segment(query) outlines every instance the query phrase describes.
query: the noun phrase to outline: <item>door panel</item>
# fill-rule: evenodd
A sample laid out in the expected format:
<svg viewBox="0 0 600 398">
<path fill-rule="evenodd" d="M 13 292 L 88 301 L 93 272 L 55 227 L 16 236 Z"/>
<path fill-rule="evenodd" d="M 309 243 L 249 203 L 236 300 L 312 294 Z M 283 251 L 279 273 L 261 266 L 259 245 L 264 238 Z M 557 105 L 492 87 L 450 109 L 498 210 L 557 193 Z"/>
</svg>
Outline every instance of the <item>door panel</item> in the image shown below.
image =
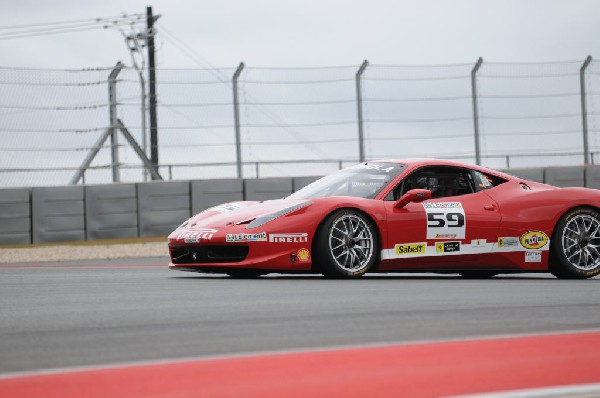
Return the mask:
<svg viewBox="0 0 600 398">
<path fill-rule="evenodd" d="M 490 259 L 492 248 L 497 241 L 501 217 L 499 205 L 484 191 L 471 194 L 426 200 L 421 203 L 410 203 L 402 209 L 395 209 L 393 201 L 385 201 L 385 205 L 388 227 L 387 246 L 382 251 L 382 270 L 415 265 L 426 267 L 440 267 L 456 265 L 457 262 L 471 262 L 476 261 L 485 262 Z"/>
</svg>

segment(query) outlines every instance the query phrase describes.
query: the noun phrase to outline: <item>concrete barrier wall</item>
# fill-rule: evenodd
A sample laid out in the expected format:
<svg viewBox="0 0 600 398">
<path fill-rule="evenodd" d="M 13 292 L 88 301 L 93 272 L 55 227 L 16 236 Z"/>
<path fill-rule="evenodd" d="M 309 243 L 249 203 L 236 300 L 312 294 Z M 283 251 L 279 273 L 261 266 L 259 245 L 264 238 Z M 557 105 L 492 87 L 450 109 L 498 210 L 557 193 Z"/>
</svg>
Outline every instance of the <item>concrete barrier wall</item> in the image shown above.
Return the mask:
<svg viewBox="0 0 600 398">
<path fill-rule="evenodd" d="M 0 191 L 0 244 L 31 244 L 31 193 L 29 189 L 6 189 Z"/>
<path fill-rule="evenodd" d="M 584 166 L 574 166 L 572 167 L 549 167 L 545 169 L 545 175 L 544 179 L 545 183 L 559 187 L 583 187 L 585 179 L 584 176 Z"/>
<path fill-rule="evenodd" d="M 320 177 L 296 177 L 292 178 L 271 178 L 246 180 L 234 179 L 155 182 L 90 186 L 44 187 L 29 189 L 0 189 L 0 244 L 19 244 L 75 241 L 116 238 L 158 236 L 168 234 L 189 217 L 207 208 L 226 202 L 245 200 L 265 200 L 282 198 L 318 179 Z M 585 186 L 600 190 L 600 166 L 582 167 L 560 167 L 505 170 L 510 174 L 526 179 L 558 186 Z"/>
<path fill-rule="evenodd" d="M 251 201 L 261 201 L 284 198 L 292 193 L 292 178 L 265 178 L 261 179 L 244 180 L 244 187 L 245 199 Z"/>
<path fill-rule="evenodd" d="M 589 166 L 585 168 L 585 186 L 589 188 L 598 189 L 600 189 L 600 166 Z"/>
<path fill-rule="evenodd" d="M 171 181 L 167 182 L 163 182 L 141 183 L 137 184 L 137 193 L 139 237 L 166 235 L 171 232 L 183 222 L 189 218 L 191 214 L 190 199 L 190 185 L 189 181 Z"/>
<path fill-rule="evenodd" d="M 41 187 L 32 189 L 32 243 L 76 241 L 82 241 L 86 239 L 85 226 L 84 201 L 84 188 L 81 186 L 73 186 L 69 187 Z"/>
<path fill-rule="evenodd" d="M 305 177 L 294 177 L 292 180 L 292 188 L 293 192 L 295 192 L 303 188 L 313 182 L 321 178 L 320 176 L 309 176 Z"/>
<path fill-rule="evenodd" d="M 112 185 L 85 186 L 85 200 L 86 234 L 88 240 L 137 237 L 138 235 L 138 214 L 136 188 L 135 184 L 116 184 Z"/>
<path fill-rule="evenodd" d="M 236 201 L 244 201 L 244 185 L 242 179 L 216 179 L 214 180 L 203 180 L 191 181 L 191 202 L 192 214 L 196 214 L 208 208 L 221 204 Z"/>
<path fill-rule="evenodd" d="M 503 170 L 504 173 L 524 179 L 537 182 L 544 183 L 544 168 L 529 168 L 525 169 L 515 169 Z"/>
</svg>

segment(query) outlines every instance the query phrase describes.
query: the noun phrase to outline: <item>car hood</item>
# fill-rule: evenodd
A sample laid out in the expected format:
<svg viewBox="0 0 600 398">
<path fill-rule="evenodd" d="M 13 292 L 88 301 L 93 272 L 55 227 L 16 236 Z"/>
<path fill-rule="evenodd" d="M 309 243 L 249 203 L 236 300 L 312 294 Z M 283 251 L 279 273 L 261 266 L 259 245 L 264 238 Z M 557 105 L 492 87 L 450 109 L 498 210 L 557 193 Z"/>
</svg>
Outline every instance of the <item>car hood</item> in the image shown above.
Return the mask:
<svg viewBox="0 0 600 398">
<path fill-rule="evenodd" d="M 298 199 L 281 199 L 277 200 L 271 200 L 263 202 L 254 202 L 248 201 L 228 203 L 210 208 L 192 217 L 187 224 L 185 228 L 223 227 L 248 223 L 258 217 L 279 211 L 299 204 L 306 203 L 308 200 Z"/>
</svg>

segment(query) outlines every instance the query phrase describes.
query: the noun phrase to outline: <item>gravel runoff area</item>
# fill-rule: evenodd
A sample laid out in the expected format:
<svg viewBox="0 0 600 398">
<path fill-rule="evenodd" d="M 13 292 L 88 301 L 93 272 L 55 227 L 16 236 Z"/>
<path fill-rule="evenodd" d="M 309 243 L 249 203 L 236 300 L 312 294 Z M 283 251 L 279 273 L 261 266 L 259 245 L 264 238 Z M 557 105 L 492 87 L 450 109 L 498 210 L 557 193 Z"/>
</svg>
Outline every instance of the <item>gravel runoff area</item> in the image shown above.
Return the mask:
<svg viewBox="0 0 600 398">
<path fill-rule="evenodd" d="M 166 241 L 156 242 L 149 242 L 118 244 L 96 244 L 80 245 L 74 244 L 39 246 L 28 247 L 4 248 L 0 248 L 0 263 L 12 263 L 50 261 L 69 261 L 103 259 L 133 258 L 140 257 L 157 257 L 169 255 L 167 245 Z"/>
</svg>

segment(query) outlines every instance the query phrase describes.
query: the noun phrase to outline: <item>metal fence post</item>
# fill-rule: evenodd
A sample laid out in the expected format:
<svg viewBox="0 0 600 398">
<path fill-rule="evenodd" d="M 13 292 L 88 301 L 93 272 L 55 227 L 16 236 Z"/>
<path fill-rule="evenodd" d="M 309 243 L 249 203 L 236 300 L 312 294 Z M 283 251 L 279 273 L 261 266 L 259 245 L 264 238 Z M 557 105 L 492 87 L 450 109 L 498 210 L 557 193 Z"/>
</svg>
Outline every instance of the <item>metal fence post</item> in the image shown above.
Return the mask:
<svg viewBox="0 0 600 398">
<path fill-rule="evenodd" d="M 356 97 L 357 105 L 358 127 L 359 154 L 359 162 L 365 162 L 364 139 L 363 123 L 362 106 L 362 94 L 361 77 L 368 65 L 368 60 L 365 59 L 361 65 L 356 73 L 355 82 L 356 80 Z"/>
<path fill-rule="evenodd" d="M 480 57 L 471 72 L 471 81 L 473 109 L 474 131 L 475 158 L 477 165 L 481 165 L 480 140 L 479 133 L 479 116 L 478 111 L 477 88 L 477 73 L 483 63 L 483 59 Z"/>
<path fill-rule="evenodd" d="M 241 153 L 241 143 L 240 120 L 239 109 L 238 86 L 238 80 L 241 73 L 245 66 L 243 62 L 241 62 L 235 72 L 233 76 L 233 92 L 234 118 L 235 130 L 236 152 L 237 178 L 243 178 L 242 160 Z"/>
<path fill-rule="evenodd" d="M 588 137 L 587 107 L 586 100 L 585 76 L 585 72 L 592 60 L 592 56 L 588 56 L 584 62 L 580 69 L 580 88 L 581 100 L 582 116 L 583 138 L 584 165 L 590 164 L 589 144 Z"/>
<path fill-rule="evenodd" d="M 110 104 L 109 109 L 111 137 L 111 162 L 113 182 L 120 182 L 119 167 L 118 144 L 118 133 L 117 110 L 116 85 L 116 79 L 121 70 L 123 69 L 124 65 L 119 61 L 109 75 L 109 100 Z"/>
</svg>

